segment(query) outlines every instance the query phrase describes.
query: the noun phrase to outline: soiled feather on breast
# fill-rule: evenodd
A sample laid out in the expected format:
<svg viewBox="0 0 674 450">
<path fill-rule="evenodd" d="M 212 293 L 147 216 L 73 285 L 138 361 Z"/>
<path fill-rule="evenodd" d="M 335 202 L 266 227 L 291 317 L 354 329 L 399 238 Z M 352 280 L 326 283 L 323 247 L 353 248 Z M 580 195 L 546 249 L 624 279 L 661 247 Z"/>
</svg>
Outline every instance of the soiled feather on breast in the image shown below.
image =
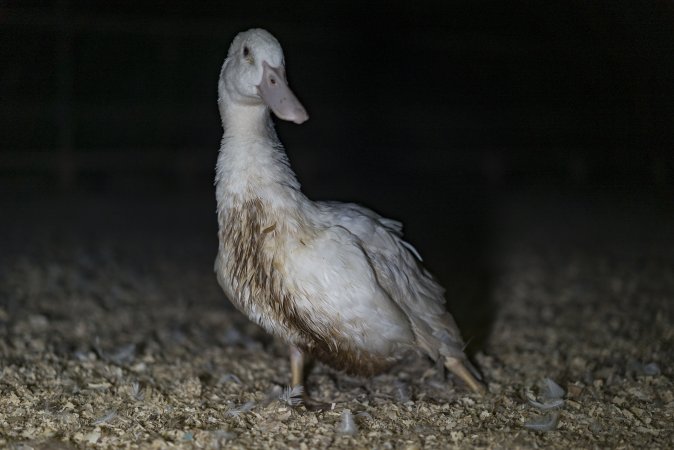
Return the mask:
<svg viewBox="0 0 674 450">
<path fill-rule="evenodd" d="M 375 274 L 378 283 L 392 301 L 403 310 L 413 329 L 417 344 L 433 359 L 437 359 L 440 354 L 464 359 L 463 341 L 455 321 L 446 309 L 443 289 L 419 263 L 421 259 L 415 249 L 402 239 L 402 224 L 396 221 L 384 218 L 372 211 L 359 205 L 334 202 L 319 203 L 325 218 L 348 229 L 350 233 L 356 236 Z"/>
</svg>

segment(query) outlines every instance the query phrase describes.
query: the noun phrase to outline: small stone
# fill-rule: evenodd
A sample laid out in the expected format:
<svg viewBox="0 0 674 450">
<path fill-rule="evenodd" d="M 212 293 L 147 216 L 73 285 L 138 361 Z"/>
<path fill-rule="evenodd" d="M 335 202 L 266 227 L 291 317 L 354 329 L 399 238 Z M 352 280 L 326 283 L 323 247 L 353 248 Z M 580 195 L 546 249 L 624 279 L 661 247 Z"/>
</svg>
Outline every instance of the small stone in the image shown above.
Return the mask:
<svg viewBox="0 0 674 450">
<path fill-rule="evenodd" d="M 99 430 L 95 430 L 91 432 L 84 435 L 83 440 L 91 444 L 95 444 L 100 438 L 101 434 Z"/>
<path fill-rule="evenodd" d="M 612 404 L 613 403 L 619 406 L 623 405 L 625 403 L 625 399 L 624 398 L 619 396 L 615 396 L 612 400 Z"/>
<path fill-rule="evenodd" d="M 455 442 L 459 442 L 463 440 L 464 436 L 463 432 L 459 431 L 451 431 L 450 434 L 451 439 Z"/>
<path fill-rule="evenodd" d="M 580 397 L 583 391 L 583 387 L 575 384 L 570 383 L 568 384 L 567 385 L 567 397 L 570 399 L 575 399 Z"/>
</svg>

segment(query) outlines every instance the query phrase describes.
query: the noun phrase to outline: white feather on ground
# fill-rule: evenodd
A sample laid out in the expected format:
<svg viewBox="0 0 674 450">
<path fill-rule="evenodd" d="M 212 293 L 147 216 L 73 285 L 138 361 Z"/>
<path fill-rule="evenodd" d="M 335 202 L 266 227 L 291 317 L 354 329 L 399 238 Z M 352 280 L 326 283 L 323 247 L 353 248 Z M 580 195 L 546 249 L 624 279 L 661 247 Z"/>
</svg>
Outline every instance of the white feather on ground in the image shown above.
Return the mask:
<svg viewBox="0 0 674 450">
<path fill-rule="evenodd" d="M 539 396 L 542 401 L 537 401 L 532 399 L 528 399 L 529 403 L 537 409 L 547 411 L 545 410 L 557 409 L 564 406 L 564 402 L 563 398 L 565 394 L 564 389 L 553 380 L 546 377 L 543 381 Z M 531 430 L 544 432 L 556 429 L 560 415 L 560 411 L 554 411 L 548 415 L 537 418 L 524 424 L 524 427 Z"/>
<path fill-rule="evenodd" d="M 338 434 L 343 435 L 347 435 L 351 436 L 355 435 L 358 431 L 358 427 L 354 419 L 353 415 L 349 409 L 344 409 L 340 417 L 340 421 L 338 425 L 336 430 Z"/>
</svg>

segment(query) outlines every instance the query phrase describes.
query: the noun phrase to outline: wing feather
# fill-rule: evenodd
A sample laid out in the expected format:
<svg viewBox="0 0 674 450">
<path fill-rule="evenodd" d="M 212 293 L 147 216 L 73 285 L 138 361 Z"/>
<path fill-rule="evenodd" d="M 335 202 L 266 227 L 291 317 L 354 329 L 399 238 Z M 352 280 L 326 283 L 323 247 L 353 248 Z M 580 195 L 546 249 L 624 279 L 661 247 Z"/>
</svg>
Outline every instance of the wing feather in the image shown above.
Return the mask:
<svg viewBox="0 0 674 450">
<path fill-rule="evenodd" d="M 307 243 L 298 242 L 287 261 L 284 270 L 288 273 L 285 277 L 288 283 L 297 282 L 291 287 L 296 293 L 296 306 L 309 312 L 324 329 L 332 329 L 351 341 L 359 348 L 379 354 L 391 354 L 396 346 L 406 342 L 410 344 L 413 339 L 403 311 L 391 301 L 388 294 L 377 281 L 377 275 L 358 240 L 345 226 L 334 224 L 324 228 Z M 378 321 L 371 321 L 372 317 L 377 317 Z"/>
<path fill-rule="evenodd" d="M 355 204 L 331 202 L 321 204 L 324 215 L 335 223 L 341 225 L 356 237 L 374 272 L 377 282 L 390 298 L 406 315 L 412 327 L 418 344 L 431 358 L 436 359 L 441 355 L 465 359 L 463 351 L 464 344 L 457 326 L 453 318 L 446 309 L 444 294 L 444 290 L 420 264 L 421 258 L 415 248 L 402 239 L 402 224 L 394 220 L 383 218 L 371 210 Z"/>
</svg>

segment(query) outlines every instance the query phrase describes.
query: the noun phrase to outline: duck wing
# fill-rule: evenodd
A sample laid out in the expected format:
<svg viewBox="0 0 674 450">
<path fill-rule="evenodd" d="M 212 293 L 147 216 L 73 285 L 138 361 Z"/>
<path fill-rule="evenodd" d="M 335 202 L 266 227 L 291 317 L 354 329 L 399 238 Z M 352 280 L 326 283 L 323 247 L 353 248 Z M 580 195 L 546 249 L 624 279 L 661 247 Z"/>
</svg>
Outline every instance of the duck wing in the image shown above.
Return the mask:
<svg viewBox="0 0 674 450">
<path fill-rule="evenodd" d="M 440 355 L 465 361 L 464 344 L 455 321 L 446 308 L 443 288 L 434 279 L 430 273 L 423 268 L 419 254 L 412 245 L 402 239 L 402 224 L 397 221 L 385 218 L 366 208 L 353 203 L 319 202 L 318 205 L 325 219 L 344 228 L 354 235 L 363 251 L 379 285 L 387 293 L 389 298 L 405 313 L 414 333 L 417 345 L 435 361 Z"/>
<path fill-rule="evenodd" d="M 358 373 L 357 365 L 365 365 L 365 372 L 375 372 L 366 368 L 387 365 L 400 348 L 413 346 L 414 338 L 405 314 L 400 307 L 390 300 L 389 295 L 377 280 L 377 274 L 366 255 L 359 238 L 342 225 L 335 223 L 327 223 L 319 218 L 305 235 L 294 235 L 277 266 L 293 299 L 293 308 L 299 317 L 306 317 L 307 326 L 301 327 L 301 331 L 309 338 L 306 343 L 319 358 L 337 367 Z"/>
</svg>

